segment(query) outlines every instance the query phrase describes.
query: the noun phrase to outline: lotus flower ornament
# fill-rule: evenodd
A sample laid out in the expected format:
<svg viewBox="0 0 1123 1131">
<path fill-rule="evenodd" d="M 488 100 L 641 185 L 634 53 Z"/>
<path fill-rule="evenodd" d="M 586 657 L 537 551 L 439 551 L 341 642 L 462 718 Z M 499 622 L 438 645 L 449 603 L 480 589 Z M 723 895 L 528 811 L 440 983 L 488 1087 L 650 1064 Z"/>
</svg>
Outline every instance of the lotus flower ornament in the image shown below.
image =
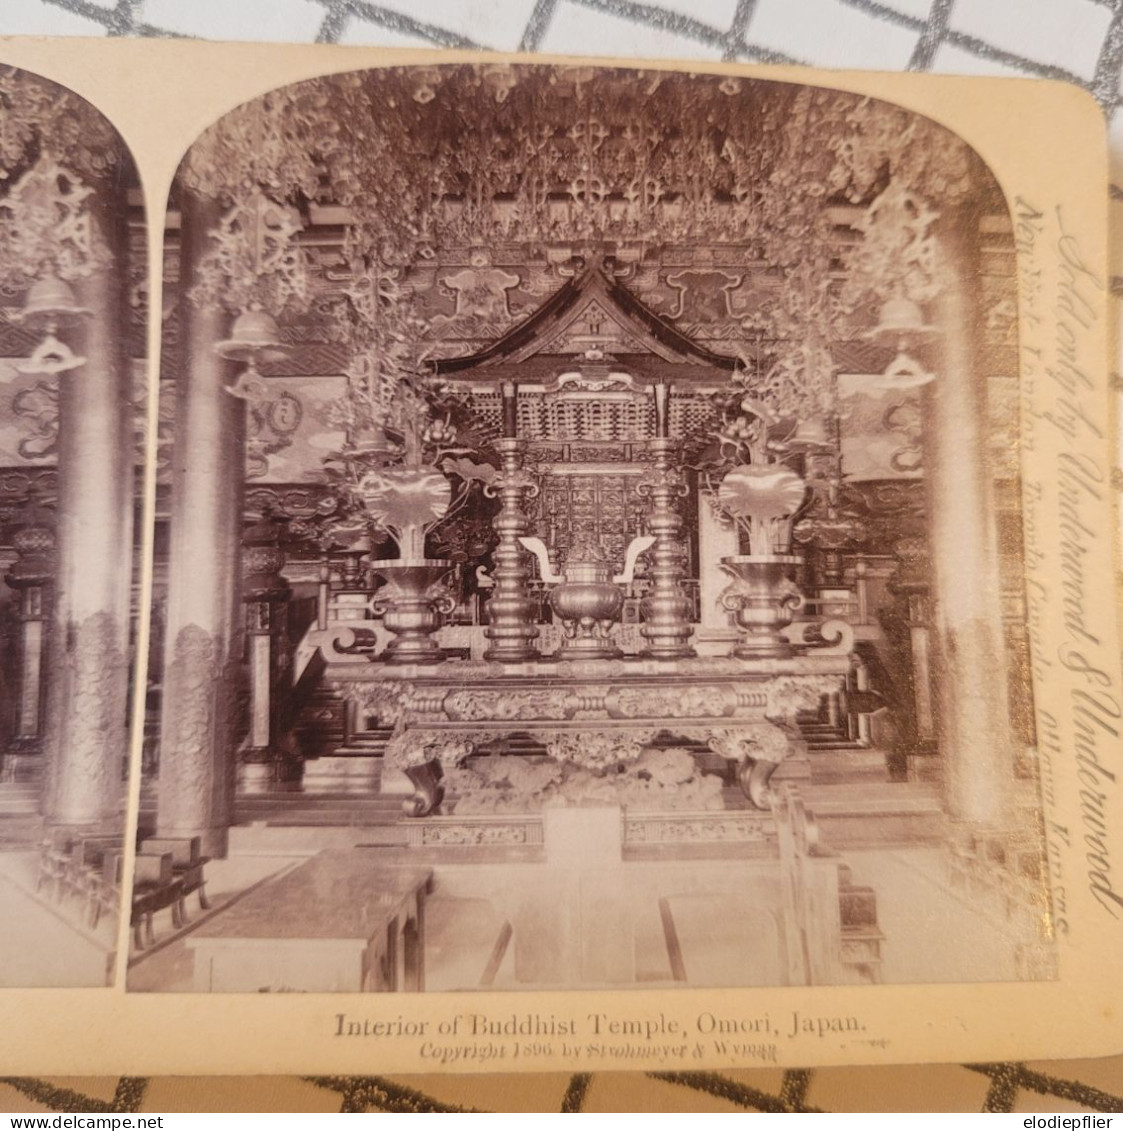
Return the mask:
<svg viewBox="0 0 1123 1131">
<path fill-rule="evenodd" d="M 807 483 L 788 468 L 778 465 L 742 465 L 732 469 L 722 480 L 717 493 L 718 503 L 748 535 L 751 549 L 758 554 L 782 554 L 790 548 L 792 517 L 801 507 L 807 495 Z"/>
<path fill-rule="evenodd" d="M 390 532 L 399 545 L 403 561 L 414 561 L 424 558 L 424 541 L 427 531 L 448 513 L 452 500 L 452 485 L 447 477 L 436 469 L 401 466 L 390 466 L 369 471 L 359 484 L 368 515 L 373 521 Z"/>
</svg>

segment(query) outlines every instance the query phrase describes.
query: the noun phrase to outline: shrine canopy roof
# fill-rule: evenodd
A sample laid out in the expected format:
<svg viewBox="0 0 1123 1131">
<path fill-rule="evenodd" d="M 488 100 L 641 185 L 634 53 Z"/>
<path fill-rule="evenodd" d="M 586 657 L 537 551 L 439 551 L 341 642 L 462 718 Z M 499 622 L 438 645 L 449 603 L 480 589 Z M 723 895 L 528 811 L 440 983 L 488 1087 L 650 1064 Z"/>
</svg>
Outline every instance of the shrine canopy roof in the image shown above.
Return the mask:
<svg viewBox="0 0 1123 1131">
<path fill-rule="evenodd" d="M 571 278 L 517 326 L 480 351 L 464 356 L 435 360 L 435 372 L 448 378 L 477 382 L 516 379 L 520 382 L 548 382 L 579 362 L 614 365 L 647 379 L 704 384 L 719 382 L 736 368 L 739 359 L 714 353 L 695 342 L 651 310 L 630 291 L 621 278 L 628 270 L 610 256 L 590 268 L 579 258 L 563 269 Z"/>
</svg>

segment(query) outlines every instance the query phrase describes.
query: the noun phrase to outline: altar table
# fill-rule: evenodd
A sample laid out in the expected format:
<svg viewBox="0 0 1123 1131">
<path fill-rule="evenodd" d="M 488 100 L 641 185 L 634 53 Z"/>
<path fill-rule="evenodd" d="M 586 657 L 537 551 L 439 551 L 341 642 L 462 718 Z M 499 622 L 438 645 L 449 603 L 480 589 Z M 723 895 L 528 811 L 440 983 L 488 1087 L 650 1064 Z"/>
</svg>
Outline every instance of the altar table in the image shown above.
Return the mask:
<svg viewBox="0 0 1123 1131">
<path fill-rule="evenodd" d="M 186 941 L 194 959 L 194 992 L 355 992 L 420 991 L 424 989 L 425 900 L 432 882 L 432 870 L 375 866 L 361 851 L 345 853 L 322 853 L 276 878 L 266 880 L 199 927 Z"/>
</svg>

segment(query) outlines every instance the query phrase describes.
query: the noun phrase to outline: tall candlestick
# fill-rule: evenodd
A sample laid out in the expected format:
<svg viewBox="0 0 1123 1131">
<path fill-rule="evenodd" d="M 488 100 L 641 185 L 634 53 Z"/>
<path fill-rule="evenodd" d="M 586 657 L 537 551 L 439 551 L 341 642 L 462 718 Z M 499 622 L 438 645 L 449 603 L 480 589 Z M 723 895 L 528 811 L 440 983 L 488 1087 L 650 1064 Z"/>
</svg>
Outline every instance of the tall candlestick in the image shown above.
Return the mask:
<svg viewBox="0 0 1123 1131">
<path fill-rule="evenodd" d="M 493 572 L 494 586 L 486 605 L 488 624 L 484 631 L 490 645 L 484 653 L 484 660 L 520 663 L 535 659 L 539 655 L 533 643 L 538 634 L 536 623 L 537 605 L 528 592 L 529 573 L 524 560 L 526 556 L 519 539 L 528 527 L 523 503 L 538 493 L 539 488 L 533 477 L 522 466 L 523 445 L 515 438 L 506 437 L 496 442 L 502 462 L 501 470 L 485 488 L 485 493 L 500 500 L 500 509 L 493 522 L 499 541 L 493 553 L 495 565 Z"/>
<path fill-rule="evenodd" d="M 661 381 L 654 386 L 656 421 L 656 437 L 661 438 L 667 438 L 669 434 L 668 408 L 669 392 L 667 384 Z"/>
<path fill-rule="evenodd" d="M 518 385 L 512 381 L 507 381 L 502 383 L 501 389 L 502 393 L 503 423 L 503 438 L 512 439 L 517 438 L 517 397 Z"/>
<path fill-rule="evenodd" d="M 681 470 L 675 463 L 676 444 L 664 435 L 649 442 L 655 463 L 649 475 L 636 489 L 639 494 L 652 500 L 646 528 L 656 537 L 651 552 L 651 588 L 641 601 L 641 611 L 644 622 L 640 632 L 647 642 L 642 654 L 656 660 L 676 660 L 692 656 L 696 653 L 689 643 L 694 628 L 691 623 L 692 601 L 682 590 L 686 547 L 682 536 L 683 520 L 676 507 L 676 500 L 686 494 L 687 488 Z M 657 406 L 660 390 L 667 388 L 662 384 L 656 386 Z"/>
</svg>

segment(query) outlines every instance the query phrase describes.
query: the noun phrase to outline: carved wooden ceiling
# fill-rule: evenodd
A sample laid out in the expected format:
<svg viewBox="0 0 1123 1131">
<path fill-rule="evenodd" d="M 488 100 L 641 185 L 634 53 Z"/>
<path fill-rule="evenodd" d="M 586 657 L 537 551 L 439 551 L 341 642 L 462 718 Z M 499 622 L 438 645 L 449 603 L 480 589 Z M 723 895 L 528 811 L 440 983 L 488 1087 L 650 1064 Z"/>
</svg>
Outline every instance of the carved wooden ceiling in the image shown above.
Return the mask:
<svg viewBox="0 0 1123 1131">
<path fill-rule="evenodd" d="M 178 201 L 185 190 L 215 196 L 227 208 L 228 268 L 236 268 L 250 201 L 266 199 L 277 247 L 298 250 L 254 275 L 232 269 L 217 280 L 231 314 L 253 292 L 277 314 L 289 355 L 261 367 L 275 393 L 253 425 L 282 446 L 264 467 L 270 481 L 309 482 L 317 448 L 301 463 L 283 438 L 299 400 L 309 436 L 320 405 L 336 395 L 372 338 L 341 312 L 364 287 L 387 285 L 408 305 L 414 363 L 451 374 L 461 358 L 498 381 L 509 363 L 527 380 L 557 377 L 556 359 L 598 349 L 628 365 L 628 350 L 641 350 L 648 375 L 680 380 L 698 360 L 711 378 L 735 358 L 752 363 L 783 347 L 798 363 L 807 338 L 822 339 L 830 375 L 880 373 L 888 353 L 864 333 L 876 318 L 876 296 L 843 294 L 859 266 L 853 260 L 866 207 L 892 179 L 953 208 L 968 202 L 980 214 L 984 316 L 983 371 L 999 379 L 1016 373 L 1013 258 L 1001 194 L 967 147 L 939 127 L 895 107 L 831 90 L 716 76 L 534 65 L 394 69 L 333 76 L 277 91 L 225 117 L 195 145 L 174 188 L 166 241 L 162 377 L 175 378 L 179 360 Z M 146 292 L 143 227 L 132 224 L 130 307 L 134 356 L 142 356 Z M 22 356 L 28 344 L 19 326 L 0 318 L 0 356 Z M 908 449 L 910 432 L 898 411 L 888 433 Z"/>
</svg>

